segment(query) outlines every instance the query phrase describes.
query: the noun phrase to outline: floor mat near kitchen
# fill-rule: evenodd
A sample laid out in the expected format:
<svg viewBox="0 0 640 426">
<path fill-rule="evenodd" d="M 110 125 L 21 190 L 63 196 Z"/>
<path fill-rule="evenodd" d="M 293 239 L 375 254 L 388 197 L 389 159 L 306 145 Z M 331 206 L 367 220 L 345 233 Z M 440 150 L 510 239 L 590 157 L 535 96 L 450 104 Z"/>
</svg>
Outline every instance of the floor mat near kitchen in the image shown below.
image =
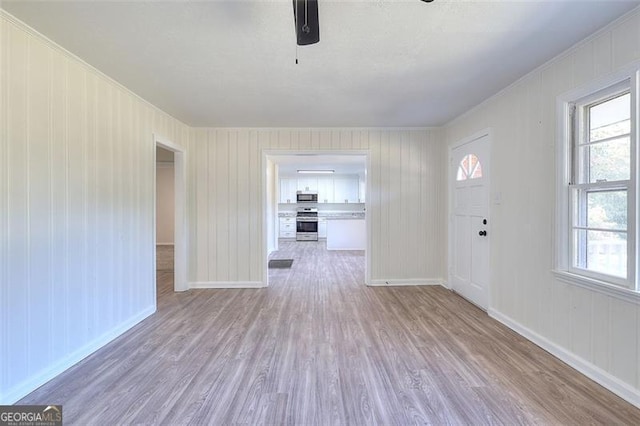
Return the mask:
<svg viewBox="0 0 640 426">
<path fill-rule="evenodd" d="M 269 261 L 268 266 L 268 267 L 272 269 L 275 268 L 291 268 L 293 261 L 293 259 L 273 259 Z"/>
</svg>

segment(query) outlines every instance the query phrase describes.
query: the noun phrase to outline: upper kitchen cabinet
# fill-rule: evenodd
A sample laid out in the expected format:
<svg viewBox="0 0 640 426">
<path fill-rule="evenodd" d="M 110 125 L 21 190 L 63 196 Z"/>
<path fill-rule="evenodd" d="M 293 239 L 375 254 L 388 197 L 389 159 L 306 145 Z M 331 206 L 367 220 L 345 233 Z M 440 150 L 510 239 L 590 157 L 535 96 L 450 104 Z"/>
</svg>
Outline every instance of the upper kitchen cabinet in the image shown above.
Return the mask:
<svg viewBox="0 0 640 426">
<path fill-rule="evenodd" d="M 334 178 L 334 197 L 335 203 L 359 203 L 359 180 L 357 176 L 354 177 L 338 177 Z"/>
<path fill-rule="evenodd" d="M 357 175 L 343 175 L 339 176 L 328 176 L 296 178 L 288 177 L 280 177 L 280 203 L 296 203 L 296 191 L 309 191 L 318 193 L 318 203 L 364 203 L 365 196 L 364 191 L 365 188 L 364 183 Z"/>
<path fill-rule="evenodd" d="M 326 178 L 318 178 L 318 203 L 334 203 L 334 178 L 324 177 Z"/>
<path fill-rule="evenodd" d="M 317 192 L 318 190 L 318 178 L 316 177 L 306 177 L 302 178 L 298 178 L 297 181 L 297 190 L 302 191 L 312 191 Z"/>
<path fill-rule="evenodd" d="M 280 178 L 280 203 L 296 203 L 297 182 L 298 180 L 294 178 Z"/>
</svg>

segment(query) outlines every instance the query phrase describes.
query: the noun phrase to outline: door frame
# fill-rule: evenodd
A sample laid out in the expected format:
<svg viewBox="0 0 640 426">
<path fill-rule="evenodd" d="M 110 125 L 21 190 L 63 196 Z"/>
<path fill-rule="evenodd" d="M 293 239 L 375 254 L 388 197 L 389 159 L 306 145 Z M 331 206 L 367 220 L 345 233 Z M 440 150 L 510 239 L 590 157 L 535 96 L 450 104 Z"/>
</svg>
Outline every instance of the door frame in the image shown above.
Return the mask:
<svg viewBox="0 0 640 426">
<path fill-rule="evenodd" d="M 453 262 L 452 263 L 454 241 L 453 228 L 452 224 L 453 218 L 453 199 L 454 185 L 452 179 L 453 174 L 459 164 L 453 164 L 453 150 L 487 136 L 487 149 L 491 157 L 492 135 L 492 128 L 486 128 L 471 135 L 448 144 L 447 157 L 447 199 L 447 218 L 446 222 L 448 238 L 447 263 L 447 279 L 446 286 L 449 290 L 454 291 L 452 282 Z M 491 238 L 492 234 L 491 195 L 491 188 L 492 162 L 490 159 L 489 166 L 489 177 L 487 180 L 487 209 L 488 225 L 487 230 L 490 237 L 487 247 L 488 268 L 489 274 L 487 278 L 487 287 L 486 291 L 487 301 L 487 312 L 492 308 L 491 297 Z"/>
<path fill-rule="evenodd" d="M 268 202 L 267 197 L 267 187 L 268 183 L 266 179 L 267 169 L 267 157 L 283 155 L 360 155 L 365 157 L 365 174 L 366 178 L 365 187 L 365 227 L 366 231 L 365 260 L 365 285 L 370 286 L 371 252 L 371 233 L 370 208 L 371 178 L 370 174 L 371 166 L 371 155 L 369 149 L 357 150 L 293 150 L 263 149 L 261 154 L 262 160 L 261 170 L 262 204 L 262 221 L 263 231 L 261 252 L 263 255 L 263 283 L 264 287 L 268 287 L 269 283 L 268 256 L 268 240 L 267 217 Z M 276 188 L 279 193 L 279 182 L 276 181 Z M 278 179 L 278 173 L 274 178 Z"/>
<path fill-rule="evenodd" d="M 153 252 L 154 274 L 154 293 L 156 286 L 156 242 L 156 225 L 157 221 L 156 196 L 157 187 L 156 176 L 156 147 L 160 147 L 174 153 L 174 268 L 174 291 L 179 292 L 189 290 L 187 271 L 187 226 L 186 203 L 186 150 L 181 146 L 176 144 L 169 140 L 155 134 L 153 136 L 154 147 L 153 154 L 154 163 L 153 192 L 154 207 L 153 220 Z"/>
</svg>

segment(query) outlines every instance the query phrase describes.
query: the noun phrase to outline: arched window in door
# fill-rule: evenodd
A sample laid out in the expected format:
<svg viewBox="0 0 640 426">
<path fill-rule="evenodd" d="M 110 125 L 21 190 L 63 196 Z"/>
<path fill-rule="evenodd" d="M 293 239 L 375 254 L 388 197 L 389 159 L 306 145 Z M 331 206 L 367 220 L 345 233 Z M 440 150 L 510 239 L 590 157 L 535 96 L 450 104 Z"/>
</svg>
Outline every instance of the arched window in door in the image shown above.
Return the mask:
<svg viewBox="0 0 640 426">
<path fill-rule="evenodd" d="M 456 178 L 457 181 L 463 181 L 469 179 L 476 179 L 482 177 L 482 167 L 480 162 L 477 156 L 473 154 L 469 154 L 463 157 L 459 165 Z"/>
</svg>

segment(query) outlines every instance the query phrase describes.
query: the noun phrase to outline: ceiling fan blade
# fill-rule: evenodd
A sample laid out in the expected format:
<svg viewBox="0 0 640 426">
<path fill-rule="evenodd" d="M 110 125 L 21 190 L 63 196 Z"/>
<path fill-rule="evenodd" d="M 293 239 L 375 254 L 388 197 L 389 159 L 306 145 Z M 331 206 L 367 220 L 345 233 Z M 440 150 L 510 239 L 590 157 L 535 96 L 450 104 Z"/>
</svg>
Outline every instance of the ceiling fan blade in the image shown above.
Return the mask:
<svg viewBox="0 0 640 426">
<path fill-rule="evenodd" d="M 296 32 L 297 42 L 298 45 L 307 45 L 319 42 L 318 4 L 317 0 L 293 0 L 294 18 Z"/>
</svg>

